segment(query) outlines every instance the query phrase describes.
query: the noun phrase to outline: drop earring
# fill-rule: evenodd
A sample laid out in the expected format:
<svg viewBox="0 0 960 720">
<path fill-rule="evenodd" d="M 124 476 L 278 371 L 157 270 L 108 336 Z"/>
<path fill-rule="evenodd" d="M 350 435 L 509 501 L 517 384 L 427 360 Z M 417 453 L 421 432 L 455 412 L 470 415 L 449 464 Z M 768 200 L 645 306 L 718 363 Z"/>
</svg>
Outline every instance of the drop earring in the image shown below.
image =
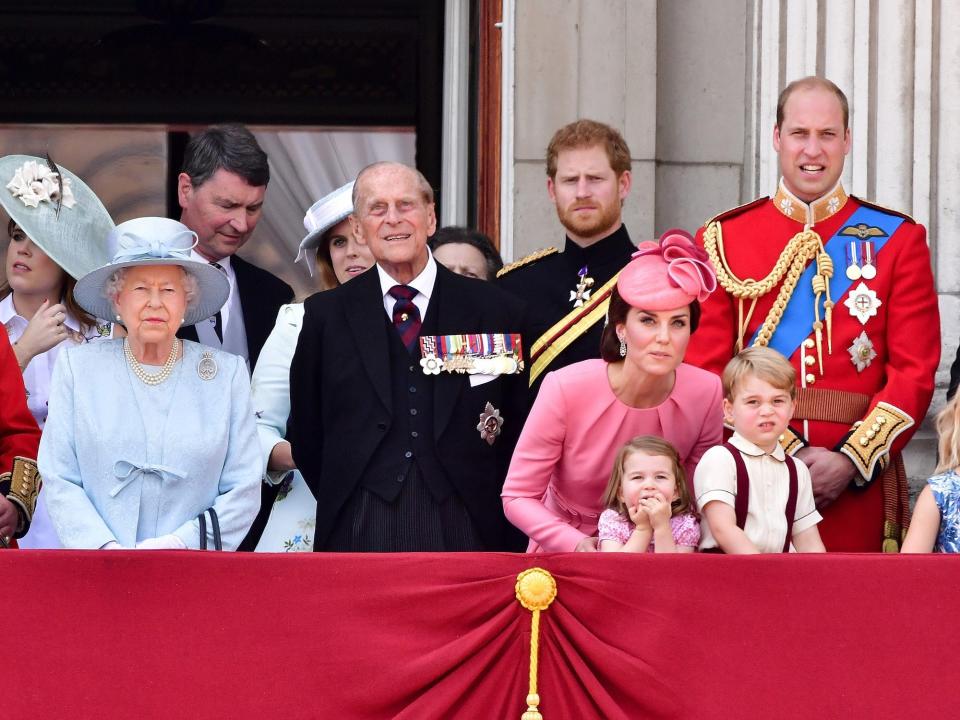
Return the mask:
<svg viewBox="0 0 960 720">
<path fill-rule="evenodd" d="M 627 348 L 625 338 L 620 337 L 620 341 L 619 352 L 621 358 L 625 357 L 627 353 Z"/>
</svg>

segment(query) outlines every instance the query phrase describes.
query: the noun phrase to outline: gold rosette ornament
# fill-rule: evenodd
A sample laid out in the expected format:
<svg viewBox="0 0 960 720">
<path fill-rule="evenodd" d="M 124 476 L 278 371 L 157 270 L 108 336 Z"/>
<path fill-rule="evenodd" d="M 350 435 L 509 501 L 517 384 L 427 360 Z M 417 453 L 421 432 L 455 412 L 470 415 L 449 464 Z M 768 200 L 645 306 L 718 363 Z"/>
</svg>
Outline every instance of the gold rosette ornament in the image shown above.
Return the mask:
<svg viewBox="0 0 960 720">
<path fill-rule="evenodd" d="M 539 620 L 540 612 L 547 609 L 556 597 L 557 593 L 556 581 L 548 571 L 535 567 L 521 572 L 517 577 L 515 591 L 517 599 L 524 608 L 532 611 L 529 680 L 529 690 L 526 700 L 528 708 L 521 716 L 521 720 L 544 720 L 538 709 L 540 698 L 537 692 L 537 679 L 539 636 Z"/>
</svg>

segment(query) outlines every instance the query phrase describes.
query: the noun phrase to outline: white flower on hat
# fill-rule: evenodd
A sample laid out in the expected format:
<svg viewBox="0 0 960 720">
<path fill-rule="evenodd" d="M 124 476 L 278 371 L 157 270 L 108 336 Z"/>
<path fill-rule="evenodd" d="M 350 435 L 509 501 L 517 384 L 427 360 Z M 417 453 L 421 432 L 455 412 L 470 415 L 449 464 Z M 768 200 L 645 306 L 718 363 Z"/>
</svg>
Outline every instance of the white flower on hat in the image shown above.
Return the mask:
<svg viewBox="0 0 960 720">
<path fill-rule="evenodd" d="M 49 202 L 53 204 L 60 200 L 60 184 L 58 180 L 58 174 L 45 165 L 41 164 L 34 160 L 29 160 L 17 169 L 12 179 L 6 186 L 14 196 L 21 200 L 25 206 L 37 208 L 41 202 Z M 62 205 L 68 208 L 72 208 L 77 204 L 70 186 L 70 178 L 63 178 L 62 183 L 63 192 Z"/>
</svg>

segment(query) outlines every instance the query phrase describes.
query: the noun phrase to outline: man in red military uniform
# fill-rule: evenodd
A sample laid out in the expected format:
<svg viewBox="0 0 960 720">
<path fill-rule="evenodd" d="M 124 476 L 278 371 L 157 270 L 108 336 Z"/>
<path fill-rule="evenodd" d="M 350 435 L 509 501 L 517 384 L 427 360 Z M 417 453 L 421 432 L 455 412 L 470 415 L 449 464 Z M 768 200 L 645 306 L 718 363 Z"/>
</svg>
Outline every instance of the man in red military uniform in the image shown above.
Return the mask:
<svg viewBox="0 0 960 720">
<path fill-rule="evenodd" d="M 737 351 L 753 344 L 773 346 L 791 361 L 798 372 L 798 398 L 790 435 L 781 442 L 810 468 L 817 505 L 825 518 L 819 529 L 828 551 L 897 551 L 908 521 L 907 482 L 900 453 L 928 410 L 940 355 L 939 315 L 924 227 L 910 218 L 848 195 L 839 181 L 851 143 L 848 106 L 844 93 L 828 80 L 812 77 L 790 83 L 780 95 L 773 138 L 782 176 L 776 194 L 719 215 L 707 223 L 697 236 L 716 266 L 720 288 L 704 303 L 700 326 L 687 351 L 686 361 L 718 372 Z"/>
<path fill-rule="evenodd" d="M 35 462 L 41 432 L 27 406 L 22 374 L 5 332 L 0 336 L 0 474 L 0 550 L 16 546 L 14 538 L 23 536 L 29 528 L 40 485 Z"/>
</svg>

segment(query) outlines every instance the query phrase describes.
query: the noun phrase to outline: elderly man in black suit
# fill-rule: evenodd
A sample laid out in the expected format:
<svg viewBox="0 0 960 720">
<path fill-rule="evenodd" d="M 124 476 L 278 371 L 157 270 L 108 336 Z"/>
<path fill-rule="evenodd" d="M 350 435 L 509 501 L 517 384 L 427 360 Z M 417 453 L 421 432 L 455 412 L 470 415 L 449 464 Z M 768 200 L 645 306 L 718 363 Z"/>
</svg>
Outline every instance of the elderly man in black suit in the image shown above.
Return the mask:
<svg viewBox="0 0 960 720">
<path fill-rule="evenodd" d="M 181 208 L 181 222 L 197 234 L 198 242 L 191 254 L 193 259 L 215 265 L 225 273 L 230 283 L 230 294 L 222 309 L 207 321 L 180 329 L 178 336 L 239 355 L 247 359 L 250 370 L 254 367 L 262 347 L 273 328 L 280 307 L 292 299 L 294 293 L 288 285 L 268 272 L 234 255 L 250 238 L 260 218 L 269 175 L 267 156 L 248 129 L 240 125 L 211 126 L 193 136 L 186 146 L 182 170 L 178 177 L 178 197 Z M 279 488 L 263 482 L 260 512 L 239 548 L 242 552 L 254 550 L 266 524 Z"/>
<path fill-rule="evenodd" d="M 522 540 L 505 520 L 499 498 L 505 472 L 524 417 L 527 375 L 518 350 L 524 315 L 523 302 L 487 283 L 453 274 L 434 260 L 426 244 L 436 225 L 432 189 L 418 170 L 396 163 L 377 163 L 362 170 L 355 183 L 353 225 L 376 259 L 377 265 L 345 285 L 307 299 L 303 326 L 291 369 L 291 412 L 289 430 L 294 459 L 318 502 L 314 549 L 320 551 L 452 551 L 521 549 Z"/>
</svg>

